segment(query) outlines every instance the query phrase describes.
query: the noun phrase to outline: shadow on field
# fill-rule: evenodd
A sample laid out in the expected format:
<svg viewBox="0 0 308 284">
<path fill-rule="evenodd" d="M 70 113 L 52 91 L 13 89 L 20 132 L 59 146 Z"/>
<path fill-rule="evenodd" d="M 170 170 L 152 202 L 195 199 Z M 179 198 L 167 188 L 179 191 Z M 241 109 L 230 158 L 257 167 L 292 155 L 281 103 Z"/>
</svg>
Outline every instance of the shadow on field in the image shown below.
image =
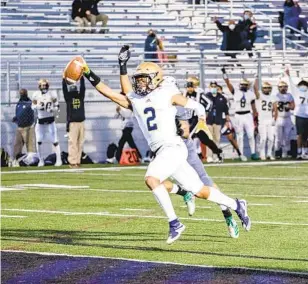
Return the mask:
<svg viewBox="0 0 308 284">
<path fill-rule="evenodd" d="M 6 284 L 25 283 L 71 283 L 94 284 L 98 283 L 111 284 L 125 283 L 142 284 L 195 284 L 207 283 L 211 284 L 236 283 L 277 283 L 300 284 L 307 283 L 307 275 L 287 272 L 272 271 L 236 268 L 220 268 L 170 264 L 166 263 L 153 262 L 95 257 L 80 256 L 54 255 L 9 251 L 11 252 L 2 252 L 1 257 L 2 283 Z"/>
<path fill-rule="evenodd" d="M 207 255 L 240 258 L 259 259 L 277 261 L 285 261 L 308 262 L 308 258 L 290 258 L 278 257 L 262 256 L 239 254 L 214 252 L 204 251 L 199 248 L 195 250 L 172 249 L 172 246 L 165 247 L 166 249 L 158 247 L 131 245 L 121 245 L 117 243 L 120 241 L 134 241 L 137 243 L 144 241 L 160 241 L 165 242 L 166 238 L 157 238 L 162 235 L 159 233 L 142 233 L 96 232 L 86 231 L 88 232 L 78 231 L 43 230 L 27 230 L 17 229 L 12 230 L 5 229 L 1 230 L 2 240 L 5 240 L 18 242 L 41 243 L 57 244 L 74 246 L 85 247 L 108 248 L 122 250 L 157 252 L 182 253 L 191 254 L 198 256 Z M 226 237 L 208 236 L 211 237 L 211 242 L 223 242 L 223 240 L 217 240 L 214 238 L 224 238 Z M 197 238 L 186 239 L 190 235 L 185 235 L 185 238 L 181 239 L 181 242 L 190 241 L 195 241 Z M 96 243 L 99 241 L 104 242 L 109 242 L 107 243 Z M 116 244 L 112 244 L 112 242 L 117 242 Z M 195 237 L 195 235 L 191 235 L 190 236 Z M 88 243 L 92 241 L 95 243 Z"/>
</svg>

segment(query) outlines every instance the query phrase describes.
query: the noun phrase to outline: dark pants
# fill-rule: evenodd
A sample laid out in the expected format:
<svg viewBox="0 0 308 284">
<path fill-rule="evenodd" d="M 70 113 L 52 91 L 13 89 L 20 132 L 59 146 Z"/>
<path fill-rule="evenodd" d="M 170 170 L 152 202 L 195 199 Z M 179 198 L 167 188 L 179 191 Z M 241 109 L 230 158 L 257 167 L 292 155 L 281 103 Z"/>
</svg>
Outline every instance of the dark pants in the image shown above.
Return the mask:
<svg viewBox="0 0 308 284">
<path fill-rule="evenodd" d="M 122 135 L 119 141 L 116 156 L 117 161 L 120 161 L 123 149 L 124 146 L 126 142 L 128 143 L 130 147 L 136 149 L 137 153 L 140 159 L 142 157 L 133 139 L 132 134 L 133 128 L 131 127 L 125 127 L 122 132 Z"/>
</svg>

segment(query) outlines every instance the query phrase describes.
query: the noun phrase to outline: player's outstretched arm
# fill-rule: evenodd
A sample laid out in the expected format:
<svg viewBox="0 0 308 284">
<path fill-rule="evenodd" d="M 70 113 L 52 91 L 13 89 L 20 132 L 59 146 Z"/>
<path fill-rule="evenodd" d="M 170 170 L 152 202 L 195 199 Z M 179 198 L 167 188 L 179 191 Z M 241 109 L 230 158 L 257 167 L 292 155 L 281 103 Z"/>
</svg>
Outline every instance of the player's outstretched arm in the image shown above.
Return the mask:
<svg viewBox="0 0 308 284">
<path fill-rule="evenodd" d="M 225 68 L 222 68 L 221 70 L 223 74 L 223 78 L 230 92 L 234 95 L 234 88 L 230 81 L 226 72 Z"/>
<path fill-rule="evenodd" d="M 133 89 L 131 83 L 127 74 L 127 63 L 130 58 L 130 54 L 129 46 L 127 45 L 123 45 L 121 49 L 118 56 L 119 63 L 120 69 L 120 78 L 121 88 L 123 93 L 126 94 L 130 93 Z"/>
<path fill-rule="evenodd" d="M 101 81 L 101 80 L 88 66 L 84 60 L 83 68 L 84 72 L 84 75 L 89 81 L 97 90 L 99 92 L 103 95 L 119 105 L 125 108 L 131 108 L 131 104 L 129 100 L 126 96 L 120 94 L 114 91 Z"/>
<path fill-rule="evenodd" d="M 189 98 L 185 97 L 182 95 L 173 95 L 171 101 L 173 105 L 176 105 L 181 106 L 186 108 L 193 109 L 197 115 L 199 119 L 205 120 L 206 115 L 205 114 L 205 109 L 203 105 Z"/>
<path fill-rule="evenodd" d="M 257 99 L 259 100 L 260 99 L 259 84 L 259 78 L 257 75 L 254 83 L 254 86 L 253 87 L 256 98 Z"/>
</svg>

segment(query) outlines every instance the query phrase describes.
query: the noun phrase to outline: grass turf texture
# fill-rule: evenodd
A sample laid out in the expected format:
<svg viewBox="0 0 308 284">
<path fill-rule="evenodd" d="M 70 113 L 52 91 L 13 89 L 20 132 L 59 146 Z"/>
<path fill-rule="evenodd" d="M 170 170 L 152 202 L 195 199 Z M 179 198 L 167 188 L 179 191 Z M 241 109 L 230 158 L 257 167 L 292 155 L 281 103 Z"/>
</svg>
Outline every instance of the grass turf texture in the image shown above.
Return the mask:
<svg viewBox="0 0 308 284">
<path fill-rule="evenodd" d="M 218 206 L 207 201 L 198 199 L 196 214 L 190 219 L 188 215 L 181 196 L 172 195 L 174 206 L 178 215 L 187 228 L 183 235 L 177 242 L 170 246 L 165 243 L 168 231 L 168 224 L 161 209 L 143 182 L 144 169 L 129 169 L 121 168 L 117 171 L 105 169 L 101 171 L 42 173 L 13 174 L 6 173 L 2 175 L 2 186 L 15 186 L 19 184 L 48 184 L 89 186 L 89 189 L 35 189 L 30 187 L 26 190 L 2 192 L 2 215 L 27 216 L 23 218 L 2 218 L 2 249 L 114 257 L 193 264 L 232 267 L 243 267 L 308 272 L 308 242 L 307 202 L 295 202 L 308 200 L 308 163 L 294 165 L 244 166 L 210 167 L 206 169 L 223 191 L 233 197 L 245 198 L 248 202 L 250 215 L 252 219 L 252 231 L 246 232 L 240 227 L 240 239 L 232 239 L 228 236 L 223 217 Z M 52 169 L 50 166 L 43 169 Z M 21 209 L 30 211 L 17 211 Z"/>
</svg>

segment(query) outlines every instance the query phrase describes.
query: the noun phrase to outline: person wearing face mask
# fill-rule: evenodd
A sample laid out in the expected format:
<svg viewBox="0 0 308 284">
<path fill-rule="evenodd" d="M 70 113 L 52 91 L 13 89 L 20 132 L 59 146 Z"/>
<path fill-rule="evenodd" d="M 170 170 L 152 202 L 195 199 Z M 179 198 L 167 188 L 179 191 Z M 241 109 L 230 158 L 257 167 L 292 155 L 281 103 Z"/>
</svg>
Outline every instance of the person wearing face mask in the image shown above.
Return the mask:
<svg viewBox="0 0 308 284">
<path fill-rule="evenodd" d="M 241 35 L 242 42 L 243 48 L 246 48 L 247 50 L 251 50 L 257 37 L 257 25 L 253 17 L 253 15 L 251 11 L 244 11 L 243 18 L 243 19 L 239 21 L 237 25 L 240 31 Z"/>
<path fill-rule="evenodd" d="M 236 133 L 239 149 L 242 155 L 241 157 L 242 161 L 247 161 L 247 158 L 243 155 L 244 151 L 244 131 L 246 132 L 249 142 L 250 149 L 251 153 L 251 160 L 259 160 L 258 156 L 256 153 L 255 145 L 254 128 L 254 122 L 252 112 L 254 112 L 253 105 L 255 101 L 255 94 L 249 90 L 250 86 L 250 82 L 246 79 L 243 79 L 240 81 L 239 88 L 235 89 L 231 83 L 226 72 L 225 68 L 222 68 L 223 76 L 225 82 L 230 92 L 233 94 L 234 98 L 235 115 L 233 128 L 234 127 Z"/>
<path fill-rule="evenodd" d="M 284 4 L 284 15 L 283 17 L 284 21 L 284 25 L 288 25 L 296 29 L 303 29 L 306 34 L 308 32 L 307 23 L 307 17 L 304 17 L 300 16 L 302 10 L 298 2 L 299 1 L 291 0 L 286 0 Z M 295 31 L 291 31 L 292 34 Z"/>
<path fill-rule="evenodd" d="M 222 151 L 216 144 L 213 140 L 212 134 L 209 130 L 208 126 L 205 124 L 199 124 L 197 116 L 193 112 L 191 117 L 188 121 L 190 126 L 190 134 L 194 139 L 195 145 L 198 150 L 198 154 L 201 155 L 201 147 L 200 142 L 207 146 L 213 153 L 217 155 L 219 163 L 223 161 L 222 155 Z M 199 79 L 194 76 L 190 76 L 187 80 L 186 88 L 186 93 L 183 95 L 198 102 L 204 106 L 206 112 L 209 112 L 212 106 L 212 102 L 205 94 L 203 90 L 199 87 L 200 83 Z M 213 162 L 213 160 L 209 159 L 209 162 Z"/>
<path fill-rule="evenodd" d="M 263 82 L 262 85 L 261 92 L 259 89 L 259 81 L 258 76 L 255 81 L 254 88 L 254 92 L 256 96 L 256 104 L 258 115 L 258 130 L 260 137 L 260 156 L 261 160 L 267 160 L 265 159 L 276 160 L 273 154 L 274 138 L 274 127 L 276 122 L 277 116 L 277 108 L 274 109 L 273 105 L 276 99 L 272 95 L 272 85 L 268 82 Z M 266 153 L 266 145 L 267 147 L 267 156 Z"/>
<path fill-rule="evenodd" d="M 240 43 L 241 45 L 241 40 L 240 31 L 238 27 L 236 26 L 236 22 L 233 20 L 229 20 L 228 25 L 222 25 L 220 21 L 215 17 L 214 18 L 214 22 L 216 23 L 217 27 L 223 34 L 223 39 L 221 47 L 222 52 L 223 51 L 236 51 L 241 50 Z M 225 53 L 226 56 L 230 56 L 232 58 L 236 58 L 236 53 Z"/>
<path fill-rule="evenodd" d="M 274 106 L 274 110 L 278 109 L 277 110 L 277 117 L 275 127 L 275 146 L 276 156 L 279 157 L 286 158 L 288 155 L 288 151 L 290 148 L 290 139 L 291 133 L 294 127 L 293 123 L 291 119 L 291 110 L 294 110 L 295 106 L 294 99 L 291 93 L 288 93 L 288 84 L 282 80 L 278 84 L 278 89 L 279 91 L 275 98 Z"/>
<path fill-rule="evenodd" d="M 221 133 L 221 129 L 226 115 L 229 115 L 227 102 L 226 98 L 222 95 L 221 91 L 221 87 L 215 82 L 211 82 L 209 86 L 210 93 L 209 91 L 205 96 L 212 101 L 212 106 L 209 111 L 207 115 L 207 124 L 213 138 L 213 140 L 218 148 L 219 146 Z M 210 148 L 208 148 L 207 162 L 219 162 L 218 158 L 213 159 L 213 154 Z"/>
<path fill-rule="evenodd" d="M 79 89 L 77 84 L 69 84 L 69 86 L 63 76 L 62 85 L 62 89 L 67 107 L 67 111 L 68 135 L 68 160 L 70 168 L 79 168 L 81 161 L 82 150 L 85 138 L 85 128 L 84 124 L 85 118 L 85 112 L 84 101 L 86 88 L 85 87 L 85 82 L 84 77 L 81 77 L 80 82 Z"/>
<path fill-rule="evenodd" d="M 19 166 L 19 163 L 16 161 L 17 155 L 22 153 L 22 149 L 25 143 L 26 147 L 28 156 L 35 154 L 36 150 L 35 140 L 34 119 L 34 112 L 32 108 L 32 100 L 28 97 L 28 93 L 26 89 L 21 89 L 19 92 L 20 98 L 16 106 L 15 112 L 15 116 L 14 116 L 12 121 L 17 124 L 16 134 L 15 138 L 13 154 L 14 161 L 13 162 L 13 166 Z"/>
<path fill-rule="evenodd" d="M 295 102 L 295 107 L 294 111 L 295 119 L 297 134 L 297 159 L 308 159 L 308 79 L 301 79 L 296 87 L 291 77 L 289 69 L 287 68 L 286 73 L 289 78 L 290 85 L 291 89 Z"/>
<path fill-rule="evenodd" d="M 55 116 L 60 110 L 56 91 L 49 91 L 49 83 L 47 79 L 40 79 L 38 83 L 39 91 L 37 91 L 33 94 L 32 103 L 32 108 L 37 110 L 37 115 L 38 119 L 36 124 L 35 129 L 37 144 L 39 158 L 40 160 L 38 166 L 40 167 L 45 165 L 44 160 L 42 156 L 42 142 L 46 140 L 52 142 L 56 155 L 56 161 L 55 166 L 61 166 L 62 164 L 60 148 L 59 143 L 55 121 Z"/>
</svg>

